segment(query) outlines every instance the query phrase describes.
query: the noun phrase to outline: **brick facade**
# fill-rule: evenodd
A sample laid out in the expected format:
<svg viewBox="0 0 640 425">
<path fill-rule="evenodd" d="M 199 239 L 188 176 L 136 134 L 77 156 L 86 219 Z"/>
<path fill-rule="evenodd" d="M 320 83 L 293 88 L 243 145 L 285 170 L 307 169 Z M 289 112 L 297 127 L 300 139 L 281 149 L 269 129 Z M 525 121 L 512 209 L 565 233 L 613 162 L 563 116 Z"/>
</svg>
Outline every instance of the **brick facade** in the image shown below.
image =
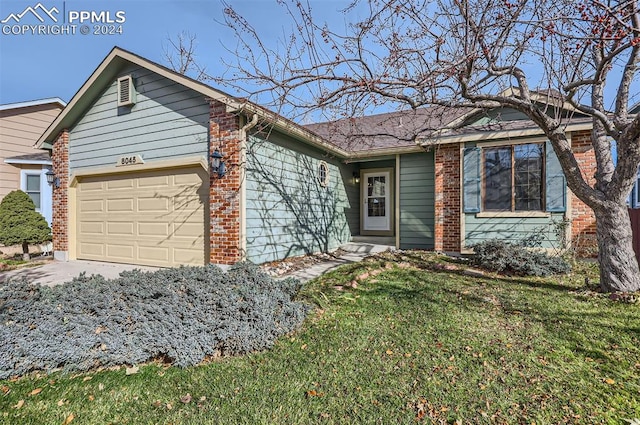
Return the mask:
<svg viewBox="0 0 640 425">
<path fill-rule="evenodd" d="M 220 179 L 217 175 L 210 175 L 210 263 L 230 265 L 242 259 L 240 232 L 240 191 L 242 174 L 241 169 L 241 144 L 239 128 L 239 117 L 235 114 L 226 111 L 226 105 L 216 101 L 210 100 L 209 149 L 210 156 L 217 147 L 224 158 L 223 160 L 226 166 L 226 175 Z"/>
<path fill-rule="evenodd" d="M 451 145 L 444 145 L 437 147 L 435 154 L 435 229 L 434 233 L 435 241 L 435 250 L 443 252 L 460 252 L 461 248 L 461 209 L 460 193 L 461 188 L 460 169 L 460 145 L 455 144 Z"/>
<path fill-rule="evenodd" d="M 571 221 L 571 239 L 573 247 L 579 255 L 592 256 L 597 252 L 597 246 L 595 216 L 592 210 L 576 196 L 572 194 L 571 199 L 571 215 L 569 218 Z M 594 150 L 591 141 L 591 132 L 589 130 L 572 133 L 572 150 L 582 172 L 583 177 L 588 184 L 592 186 L 595 184 L 596 163 Z"/>
<path fill-rule="evenodd" d="M 53 247 L 54 254 L 58 258 L 62 259 L 66 259 L 69 251 L 68 228 L 68 207 L 69 163 L 69 132 L 65 129 L 59 135 L 52 149 L 52 166 L 54 174 L 59 180 L 59 187 L 53 189 L 52 201 L 53 205 L 52 227 Z M 57 252 L 61 254 L 55 254 Z"/>
</svg>

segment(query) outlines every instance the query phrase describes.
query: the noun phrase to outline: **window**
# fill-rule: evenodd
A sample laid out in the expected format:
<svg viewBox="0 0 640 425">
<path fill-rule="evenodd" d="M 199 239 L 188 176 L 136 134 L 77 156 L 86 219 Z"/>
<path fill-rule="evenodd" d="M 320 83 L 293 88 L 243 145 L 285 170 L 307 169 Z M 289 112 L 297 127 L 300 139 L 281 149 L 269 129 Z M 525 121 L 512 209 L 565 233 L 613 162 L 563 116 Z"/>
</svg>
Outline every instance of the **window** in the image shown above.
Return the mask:
<svg viewBox="0 0 640 425">
<path fill-rule="evenodd" d="M 543 144 L 538 143 L 501 147 L 487 148 L 483 149 L 484 192 L 483 203 L 483 209 L 487 211 L 541 211 L 543 206 L 542 198 L 543 190 Z"/>
<path fill-rule="evenodd" d="M 35 204 L 36 210 L 40 210 L 41 202 L 40 184 L 41 174 L 26 174 L 25 177 L 24 190 L 30 197 Z"/>
<path fill-rule="evenodd" d="M 318 166 L 318 176 L 317 176 L 319 184 L 324 187 L 328 186 L 329 180 L 329 169 L 327 164 L 325 161 L 321 161 Z"/>
<path fill-rule="evenodd" d="M 386 185 L 386 175 L 382 175 L 378 176 L 367 177 L 367 217 L 384 217 L 386 214 L 386 195 L 385 191 Z"/>
<path fill-rule="evenodd" d="M 550 142 L 539 142 L 510 145 L 479 147 L 465 147 L 463 153 L 463 201 L 465 213 L 496 212 L 566 212 L 566 179 Z"/>
</svg>

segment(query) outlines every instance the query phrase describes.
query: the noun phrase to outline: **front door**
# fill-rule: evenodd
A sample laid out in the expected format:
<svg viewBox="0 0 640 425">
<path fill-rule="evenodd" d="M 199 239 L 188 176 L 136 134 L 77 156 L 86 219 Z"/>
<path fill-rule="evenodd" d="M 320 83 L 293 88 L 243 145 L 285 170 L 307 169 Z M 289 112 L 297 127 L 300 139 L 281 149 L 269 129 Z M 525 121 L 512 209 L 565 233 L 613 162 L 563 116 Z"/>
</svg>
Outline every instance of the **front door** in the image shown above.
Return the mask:
<svg viewBox="0 0 640 425">
<path fill-rule="evenodd" d="M 391 171 L 382 171 L 368 172 L 364 171 L 362 174 L 362 182 L 363 217 L 362 228 L 363 234 L 390 234 L 392 225 L 391 214 L 392 210 L 391 183 Z"/>
</svg>

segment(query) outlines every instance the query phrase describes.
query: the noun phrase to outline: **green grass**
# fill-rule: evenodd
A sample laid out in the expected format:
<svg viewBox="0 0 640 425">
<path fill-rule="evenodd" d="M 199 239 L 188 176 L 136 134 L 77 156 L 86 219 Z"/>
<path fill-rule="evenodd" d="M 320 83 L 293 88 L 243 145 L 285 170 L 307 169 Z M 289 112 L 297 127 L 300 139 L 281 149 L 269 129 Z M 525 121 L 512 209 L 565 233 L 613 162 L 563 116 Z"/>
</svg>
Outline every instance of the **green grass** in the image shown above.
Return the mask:
<svg viewBox="0 0 640 425">
<path fill-rule="evenodd" d="M 271 351 L 242 357 L 218 359 L 199 367 L 181 369 L 155 364 L 141 366 L 138 374 L 126 375 L 124 368 L 76 375 L 33 375 L 12 381 L 0 381 L 0 423 L 23 424 L 61 424 L 72 415 L 77 424 L 278 424 L 339 423 L 389 424 L 440 423 L 552 424 L 567 423 L 625 423 L 625 419 L 640 418 L 640 305 L 612 301 L 603 295 L 582 290 L 585 276 L 597 277 L 595 267 L 586 264 L 571 276 L 550 278 L 469 277 L 434 255 L 414 253 L 395 259 L 394 265 L 383 258 L 342 268 L 308 284 L 302 296 L 319 306 L 298 333 L 281 339 Z M 356 289 L 349 285 L 359 275 Z M 29 394 L 40 387 L 39 394 Z"/>
<path fill-rule="evenodd" d="M 21 265 L 27 263 L 27 261 L 19 259 L 0 259 L 0 264 L 3 264 L 9 266 L 14 266 Z"/>
</svg>

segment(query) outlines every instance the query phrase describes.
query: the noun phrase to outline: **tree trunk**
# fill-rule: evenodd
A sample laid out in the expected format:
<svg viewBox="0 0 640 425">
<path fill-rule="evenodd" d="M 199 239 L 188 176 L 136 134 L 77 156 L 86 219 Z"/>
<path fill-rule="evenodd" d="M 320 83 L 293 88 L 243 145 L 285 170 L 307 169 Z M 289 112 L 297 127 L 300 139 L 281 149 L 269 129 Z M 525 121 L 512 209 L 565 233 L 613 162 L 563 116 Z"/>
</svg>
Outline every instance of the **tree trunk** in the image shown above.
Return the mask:
<svg viewBox="0 0 640 425">
<path fill-rule="evenodd" d="M 598 258 L 600 266 L 600 284 L 603 291 L 610 292 L 631 292 L 640 290 L 640 269 L 633 248 L 633 236 L 627 206 L 623 204 L 609 203 L 606 209 L 595 210 L 596 222 L 596 230 L 598 245 Z"/>
<path fill-rule="evenodd" d="M 30 259 L 29 250 L 29 246 L 27 242 L 23 242 L 22 244 L 23 254 L 23 260 L 27 261 Z"/>
</svg>

